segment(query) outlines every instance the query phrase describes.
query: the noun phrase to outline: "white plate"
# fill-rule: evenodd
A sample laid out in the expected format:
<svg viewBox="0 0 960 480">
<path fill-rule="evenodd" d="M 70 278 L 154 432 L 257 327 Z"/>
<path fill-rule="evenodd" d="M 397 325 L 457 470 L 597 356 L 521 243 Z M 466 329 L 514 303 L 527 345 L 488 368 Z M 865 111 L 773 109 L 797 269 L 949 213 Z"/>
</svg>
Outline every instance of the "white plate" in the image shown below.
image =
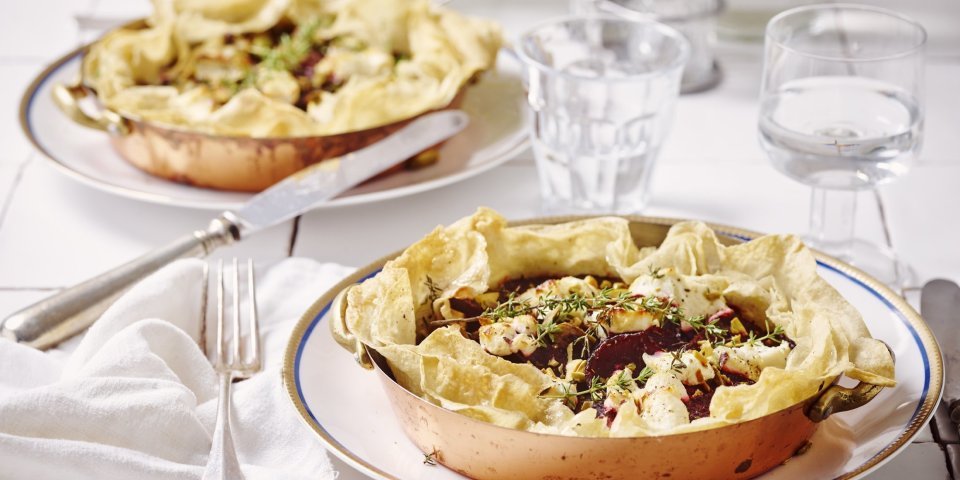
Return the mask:
<svg viewBox="0 0 960 480">
<path fill-rule="evenodd" d="M 916 312 L 890 290 L 846 264 L 826 257 L 818 259 L 819 273 L 859 310 L 873 336 L 888 343 L 895 353 L 897 387 L 885 389 L 868 404 L 855 410 L 834 415 L 824 422 L 811 440 L 812 446 L 807 452 L 762 477 L 772 479 L 793 479 L 859 477 L 876 468 L 902 450 L 927 422 L 940 397 L 943 375 L 940 352 L 932 334 Z M 373 275 L 379 268 L 373 266 L 360 270 L 318 300 L 299 322 L 287 347 L 283 376 L 290 397 L 307 424 L 320 436 L 330 451 L 361 472 L 376 478 L 423 479 L 460 479 L 464 477 L 441 466 L 428 466 L 423 463 L 424 455 L 407 439 L 396 420 L 375 372 L 363 371 L 348 353 L 333 340 L 328 330 L 327 312 L 333 296 L 344 287 Z M 712 225 L 720 235 L 746 240 L 757 234 L 722 226 Z"/>
<path fill-rule="evenodd" d="M 60 58 L 38 76 L 24 94 L 21 104 L 21 127 L 34 145 L 62 171 L 72 177 L 96 188 L 123 196 L 156 203 L 203 209 L 234 209 L 250 198 L 252 194 L 204 189 L 168 181 L 151 176 L 135 168 L 120 157 L 110 145 L 106 133 L 77 125 L 58 110 L 52 99 L 51 90 L 57 84 L 73 82 L 80 67 L 81 49 Z M 526 148 L 528 113 L 518 67 L 509 56 L 501 55 L 497 70 L 484 75 L 478 83 L 469 87 L 461 108 L 471 116 L 470 125 L 441 148 L 441 160 L 435 165 L 415 171 L 406 171 L 364 184 L 317 208 L 326 208 L 386 200 L 440 187 L 474 176 L 509 160 Z"/>
</svg>

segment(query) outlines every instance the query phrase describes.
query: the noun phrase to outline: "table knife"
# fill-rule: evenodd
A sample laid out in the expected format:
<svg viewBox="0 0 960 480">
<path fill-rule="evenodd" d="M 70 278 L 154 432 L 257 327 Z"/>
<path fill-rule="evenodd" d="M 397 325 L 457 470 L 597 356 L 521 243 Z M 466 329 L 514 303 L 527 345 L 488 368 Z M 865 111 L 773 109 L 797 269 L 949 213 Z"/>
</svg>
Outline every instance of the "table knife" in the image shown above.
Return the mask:
<svg viewBox="0 0 960 480">
<path fill-rule="evenodd" d="M 921 290 L 921 315 L 932 329 L 940 345 L 944 360 L 945 384 L 942 398 L 954 423 L 960 423 L 960 287 L 952 281 L 943 279 L 935 279 L 926 283 Z"/>
<path fill-rule="evenodd" d="M 0 336 L 41 349 L 49 348 L 87 328 L 127 288 L 175 259 L 205 256 L 218 247 L 239 241 L 254 233 L 292 218 L 309 210 L 400 162 L 444 141 L 464 128 L 470 119 L 464 112 L 453 110 L 445 110 L 420 116 L 392 134 L 369 146 L 343 156 L 319 162 L 281 181 L 253 197 L 238 209 L 224 212 L 203 229 L 182 237 L 170 244 L 25 308 L 7 317 L 0 326 Z"/>
<path fill-rule="evenodd" d="M 957 440 L 957 425 L 960 420 L 960 369 L 960 306 L 960 287 L 951 280 L 935 279 L 926 283 L 921 290 L 921 315 L 930 326 L 938 340 L 943 354 L 945 378 L 943 393 L 943 405 L 938 406 L 938 411 L 933 420 L 933 429 L 938 442 L 942 443 L 947 455 L 947 462 L 952 478 L 957 478 L 960 473 L 960 445 L 948 442 Z M 942 415 L 940 409 L 945 409 L 947 413 Z"/>
</svg>

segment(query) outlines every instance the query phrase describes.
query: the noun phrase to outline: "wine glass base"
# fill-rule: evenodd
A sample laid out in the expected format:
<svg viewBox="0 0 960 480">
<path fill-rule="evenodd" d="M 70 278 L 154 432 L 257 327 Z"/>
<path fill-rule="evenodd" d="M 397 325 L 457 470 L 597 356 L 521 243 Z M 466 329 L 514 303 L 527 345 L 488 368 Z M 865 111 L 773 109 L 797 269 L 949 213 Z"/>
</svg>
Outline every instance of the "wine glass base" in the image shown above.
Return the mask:
<svg viewBox="0 0 960 480">
<path fill-rule="evenodd" d="M 825 248 L 809 238 L 803 240 L 813 248 L 817 249 L 848 263 L 866 273 L 895 291 L 899 292 L 905 287 L 913 285 L 914 275 L 912 268 L 899 259 L 895 252 L 886 247 L 880 246 L 862 239 L 853 239 L 842 251 L 838 251 L 834 248 Z"/>
</svg>

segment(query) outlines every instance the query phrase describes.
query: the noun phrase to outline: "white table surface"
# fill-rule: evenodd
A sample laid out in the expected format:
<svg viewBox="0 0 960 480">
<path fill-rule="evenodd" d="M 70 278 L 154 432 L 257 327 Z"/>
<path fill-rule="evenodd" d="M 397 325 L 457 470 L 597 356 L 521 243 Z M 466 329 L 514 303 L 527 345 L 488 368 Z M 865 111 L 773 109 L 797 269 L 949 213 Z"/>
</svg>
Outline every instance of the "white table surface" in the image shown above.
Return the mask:
<svg viewBox="0 0 960 480">
<path fill-rule="evenodd" d="M 0 318 L 41 298 L 163 244 L 181 234 L 205 225 L 214 213 L 144 203 L 114 196 L 77 183 L 55 170 L 25 139 L 18 124 L 18 106 L 23 89 L 46 64 L 96 33 L 78 30 L 74 15 L 114 18 L 139 17 L 149 10 L 146 0 L 32 0 L 7 3 L 0 19 L 0 175 Z M 725 78 L 719 89 L 679 99 L 674 127 L 659 161 L 650 208 L 644 214 L 702 219 L 764 232 L 804 232 L 807 219 L 809 190 L 772 170 L 756 142 L 757 95 L 760 69 L 759 46 L 720 46 Z M 925 149 L 909 175 L 880 189 L 895 250 L 915 268 L 918 286 L 930 278 L 943 277 L 960 281 L 960 255 L 956 244 L 960 231 L 960 93 L 960 2 L 949 0 L 897 4 L 888 0 L 882 2 L 918 18 L 930 31 Z M 293 255 L 358 267 L 409 244 L 437 225 L 448 223 L 472 212 L 479 205 L 491 206 L 514 220 L 539 215 L 536 174 L 529 152 L 508 163 L 461 183 L 391 201 L 314 212 L 303 216 L 297 227 L 291 221 L 219 252 L 216 257 L 251 256 L 260 264 Z M 554 14 L 564 13 L 566 2 L 559 0 L 457 0 L 454 7 L 500 19 L 511 37 L 523 27 Z M 872 475 L 870 479 L 939 479 L 948 477 L 943 454 L 927 428 L 901 455 Z M 860 194 L 857 234 L 876 243 L 884 240 L 873 194 Z M 343 478 L 363 478 L 338 461 Z"/>
</svg>

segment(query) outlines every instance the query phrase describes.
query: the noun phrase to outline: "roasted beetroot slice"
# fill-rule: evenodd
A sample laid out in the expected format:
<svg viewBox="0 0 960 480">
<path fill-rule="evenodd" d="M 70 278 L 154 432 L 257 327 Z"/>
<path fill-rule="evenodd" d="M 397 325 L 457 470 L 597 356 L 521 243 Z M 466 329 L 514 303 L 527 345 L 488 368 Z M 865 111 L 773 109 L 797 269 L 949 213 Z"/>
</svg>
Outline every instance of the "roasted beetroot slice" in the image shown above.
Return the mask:
<svg viewBox="0 0 960 480">
<path fill-rule="evenodd" d="M 475 300 L 467 298 L 461 298 L 453 297 L 449 299 L 450 305 L 453 309 L 462 313 L 466 317 L 476 317 L 482 315 L 484 311 L 484 308 L 478 304 Z"/>
<path fill-rule="evenodd" d="M 652 327 L 644 331 L 621 334 L 609 337 L 599 344 L 588 360 L 585 373 L 588 380 L 598 375 L 602 378 L 607 378 L 614 372 L 631 363 L 635 364 L 638 370 L 646 366 L 641 355 L 645 353 L 651 354 L 665 349 L 676 341 L 658 327 Z"/>
<path fill-rule="evenodd" d="M 701 418 L 706 417 L 710 415 L 709 407 L 713 396 L 713 391 L 706 393 L 702 393 L 699 395 L 694 395 L 689 392 L 689 398 L 685 404 L 688 410 L 689 420 L 692 421 Z M 697 391 L 688 387 L 688 392 Z"/>
</svg>

